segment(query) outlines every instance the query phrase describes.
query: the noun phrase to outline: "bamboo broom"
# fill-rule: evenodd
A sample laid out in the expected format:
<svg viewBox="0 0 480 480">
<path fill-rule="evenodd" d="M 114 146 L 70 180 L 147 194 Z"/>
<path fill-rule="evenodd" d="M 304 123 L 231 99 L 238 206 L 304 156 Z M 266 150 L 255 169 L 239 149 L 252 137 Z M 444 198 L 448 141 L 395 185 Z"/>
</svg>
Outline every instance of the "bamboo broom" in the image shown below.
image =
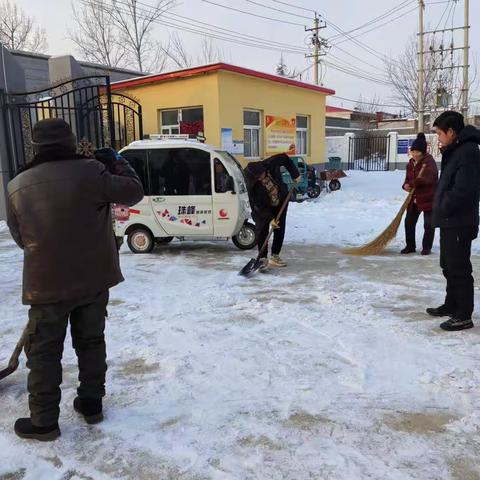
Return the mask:
<svg viewBox="0 0 480 480">
<path fill-rule="evenodd" d="M 362 246 L 343 249 L 342 253 L 350 255 L 367 256 L 380 254 L 386 247 L 396 236 L 404 213 L 408 207 L 413 197 L 415 191 L 414 187 L 409 193 L 396 216 L 383 232 L 370 242 Z M 425 169 L 426 165 L 424 164 L 421 169 L 417 178 L 421 177 Z"/>
</svg>

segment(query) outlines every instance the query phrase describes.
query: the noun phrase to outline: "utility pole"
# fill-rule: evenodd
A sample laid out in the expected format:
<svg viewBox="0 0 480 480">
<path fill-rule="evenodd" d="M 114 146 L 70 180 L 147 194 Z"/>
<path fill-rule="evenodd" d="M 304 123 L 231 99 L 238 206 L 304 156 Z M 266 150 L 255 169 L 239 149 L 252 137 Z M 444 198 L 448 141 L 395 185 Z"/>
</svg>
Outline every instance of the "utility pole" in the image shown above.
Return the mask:
<svg viewBox="0 0 480 480">
<path fill-rule="evenodd" d="M 424 13 L 425 5 L 424 0 L 419 0 L 419 22 L 418 45 L 418 83 L 417 102 L 418 124 L 417 132 L 424 132 L 424 112 L 425 108 L 424 101 L 424 77 L 425 73 L 424 66 Z"/>
<path fill-rule="evenodd" d="M 319 85 L 320 82 L 319 77 L 319 69 L 320 57 L 325 55 L 327 52 L 322 51 L 322 47 L 328 48 L 328 43 L 326 39 L 320 38 L 319 33 L 321 29 L 326 28 L 326 23 L 320 20 L 320 18 L 317 12 L 315 12 L 314 23 L 314 27 L 310 29 L 306 29 L 304 30 L 312 32 L 311 42 L 313 46 L 314 52 L 312 55 L 306 55 L 306 58 L 314 58 L 314 80 L 316 85 Z"/>
<path fill-rule="evenodd" d="M 464 0 L 464 40 L 463 71 L 463 77 L 462 100 L 462 113 L 466 120 L 468 116 L 469 104 L 469 40 L 469 31 L 470 27 L 469 22 L 469 0 Z"/>
</svg>

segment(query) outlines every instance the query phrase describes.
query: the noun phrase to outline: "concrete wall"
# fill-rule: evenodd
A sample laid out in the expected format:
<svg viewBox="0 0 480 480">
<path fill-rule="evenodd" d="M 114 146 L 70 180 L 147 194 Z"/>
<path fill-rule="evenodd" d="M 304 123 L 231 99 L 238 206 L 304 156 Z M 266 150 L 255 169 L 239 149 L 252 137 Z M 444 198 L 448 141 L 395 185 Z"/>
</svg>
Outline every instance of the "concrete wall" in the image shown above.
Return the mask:
<svg viewBox="0 0 480 480">
<path fill-rule="evenodd" d="M 309 164 L 323 164 L 325 160 L 325 114 L 326 94 L 302 88 L 250 77 L 230 72 L 220 71 L 219 75 L 220 99 L 220 124 L 222 128 L 233 128 L 233 139 L 243 139 L 243 109 L 253 109 L 262 111 L 263 121 L 261 139 L 262 147 L 261 156 L 265 156 L 266 142 L 264 133 L 265 129 L 265 115 L 273 115 L 289 119 L 299 115 L 309 116 L 309 155 L 305 158 Z M 247 162 L 240 156 L 242 163 Z"/>
</svg>

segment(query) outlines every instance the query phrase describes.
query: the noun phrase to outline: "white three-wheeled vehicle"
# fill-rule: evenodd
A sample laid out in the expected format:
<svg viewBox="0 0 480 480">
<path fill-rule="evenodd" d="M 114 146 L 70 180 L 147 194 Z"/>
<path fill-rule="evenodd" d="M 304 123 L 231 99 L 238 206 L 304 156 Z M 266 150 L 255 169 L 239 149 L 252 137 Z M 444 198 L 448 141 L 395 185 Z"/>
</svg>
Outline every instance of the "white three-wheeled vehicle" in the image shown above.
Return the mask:
<svg viewBox="0 0 480 480">
<path fill-rule="evenodd" d="M 127 243 L 133 253 L 150 253 L 155 245 L 168 243 L 174 238 L 185 240 L 232 240 L 237 247 L 244 250 L 251 249 L 256 245 L 255 226 L 247 220 L 251 217 L 245 179 L 241 167 L 234 157 L 226 152 L 217 150 L 213 147 L 187 138 L 174 138 L 159 135 L 147 140 L 135 141 L 121 151 L 121 155 L 128 160 L 139 176 L 144 186 L 145 196 L 141 202 L 130 208 L 120 205 L 114 206 L 115 233 L 120 243 L 127 235 Z"/>
</svg>

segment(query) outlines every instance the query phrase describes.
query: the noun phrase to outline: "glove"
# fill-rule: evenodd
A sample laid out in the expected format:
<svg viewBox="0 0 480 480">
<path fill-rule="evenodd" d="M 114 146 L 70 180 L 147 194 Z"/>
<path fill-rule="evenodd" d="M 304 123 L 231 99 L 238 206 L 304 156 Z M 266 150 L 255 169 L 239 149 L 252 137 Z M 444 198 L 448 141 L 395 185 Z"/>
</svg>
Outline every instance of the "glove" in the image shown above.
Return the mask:
<svg viewBox="0 0 480 480">
<path fill-rule="evenodd" d="M 280 226 L 277 220 L 275 219 L 273 219 L 270 223 L 273 229 L 276 230 L 274 229 L 279 229 L 280 227 Z"/>
<path fill-rule="evenodd" d="M 96 160 L 104 164 L 110 172 L 114 166 L 114 163 L 122 157 L 112 148 L 107 147 L 99 149 L 94 152 L 94 156 Z"/>
<path fill-rule="evenodd" d="M 302 180 L 301 176 L 300 175 L 294 179 L 293 180 L 296 185 L 298 185 Z"/>
</svg>

